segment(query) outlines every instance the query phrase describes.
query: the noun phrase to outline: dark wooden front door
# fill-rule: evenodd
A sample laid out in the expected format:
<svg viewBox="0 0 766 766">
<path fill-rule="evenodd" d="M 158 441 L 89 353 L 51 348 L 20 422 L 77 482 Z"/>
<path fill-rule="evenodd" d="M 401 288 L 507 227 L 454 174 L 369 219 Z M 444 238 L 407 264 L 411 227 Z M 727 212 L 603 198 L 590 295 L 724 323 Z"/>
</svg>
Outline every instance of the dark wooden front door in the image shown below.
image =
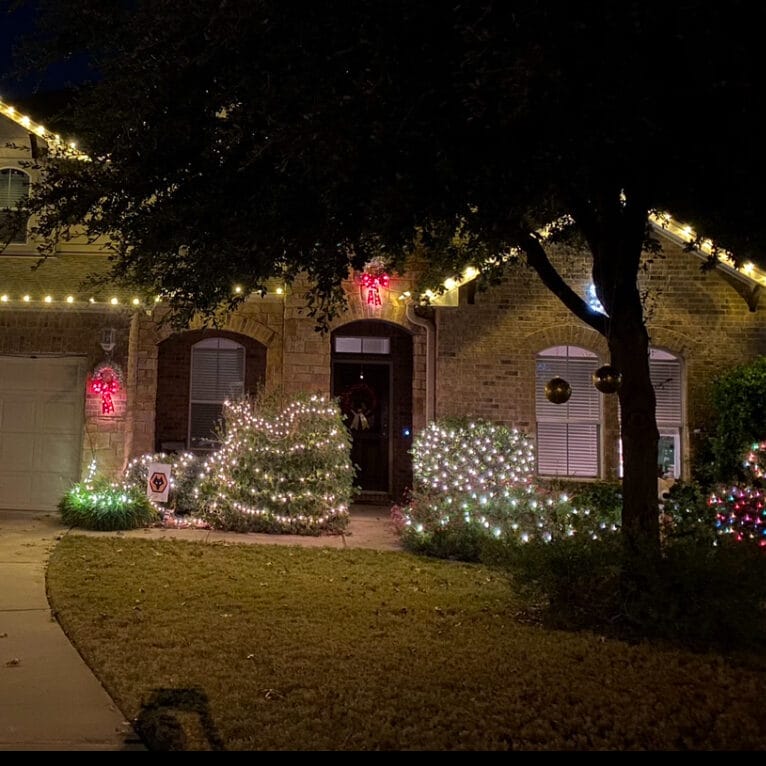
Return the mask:
<svg viewBox="0 0 766 766">
<path fill-rule="evenodd" d="M 359 467 L 355 483 L 361 489 L 356 502 L 399 502 L 412 483 L 412 464 L 411 460 L 413 403 L 413 346 L 411 334 L 398 325 L 380 320 L 358 320 L 334 329 L 332 336 L 332 393 L 340 402 L 352 440 L 352 461 Z"/>
<path fill-rule="evenodd" d="M 356 482 L 363 492 L 378 492 L 389 493 L 391 489 L 391 367 L 390 361 L 370 360 L 361 358 L 350 361 L 334 361 L 333 366 L 333 396 L 338 397 L 352 439 L 351 460 L 358 468 Z"/>
</svg>

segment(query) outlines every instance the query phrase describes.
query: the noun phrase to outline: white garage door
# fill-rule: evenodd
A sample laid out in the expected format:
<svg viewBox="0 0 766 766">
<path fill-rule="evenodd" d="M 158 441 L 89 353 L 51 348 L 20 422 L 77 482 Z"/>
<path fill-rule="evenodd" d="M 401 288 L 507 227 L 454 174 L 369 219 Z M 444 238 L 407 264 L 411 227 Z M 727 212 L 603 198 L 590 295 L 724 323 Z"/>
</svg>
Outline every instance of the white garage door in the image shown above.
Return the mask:
<svg viewBox="0 0 766 766">
<path fill-rule="evenodd" d="M 53 510 L 71 484 L 80 477 L 85 377 L 85 359 L 77 357 L 0 357 L 0 508 L 13 509 Z"/>
</svg>

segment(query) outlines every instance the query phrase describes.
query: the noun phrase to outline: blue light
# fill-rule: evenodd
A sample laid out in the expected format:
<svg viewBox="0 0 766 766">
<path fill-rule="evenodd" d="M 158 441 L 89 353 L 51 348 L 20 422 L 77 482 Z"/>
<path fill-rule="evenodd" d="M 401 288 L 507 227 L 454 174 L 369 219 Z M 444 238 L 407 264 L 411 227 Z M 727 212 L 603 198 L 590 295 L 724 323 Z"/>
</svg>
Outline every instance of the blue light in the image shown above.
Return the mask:
<svg viewBox="0 0 766 766">
<path fill-rule="evenodd" d="M 407 426 L 402 429 L 402 435 L 406 438 L 410 437 L 411 435 L 411 428 Z"/>
</svg>

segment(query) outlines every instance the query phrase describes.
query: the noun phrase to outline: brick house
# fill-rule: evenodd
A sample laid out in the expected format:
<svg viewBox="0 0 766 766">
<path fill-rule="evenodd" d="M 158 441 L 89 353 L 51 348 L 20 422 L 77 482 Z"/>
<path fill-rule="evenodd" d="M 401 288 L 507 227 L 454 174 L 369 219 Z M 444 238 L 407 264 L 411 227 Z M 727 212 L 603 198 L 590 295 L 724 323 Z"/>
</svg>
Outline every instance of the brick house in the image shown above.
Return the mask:
<svg viewBox="0 0 766 766">
<path fill-rule="evenodd" d="M 264 297 L 252 296 L 217 330 L 195 327 L 176 333 L 160 323 L 164 307 L 116 290 L 91 292 L 81 286 L 86 275 L 104 269 L 107 255 L 84 237 L 57 244 L 56 254 L 37 267 L 37 252 L 25 229 L 18 229 L 0 255 L 0 508 L 53 509 L 69 484 L 79 479 L 94 458 L 100 471 L 117 474 L 134 455 L 162 450 L 211 449 L 211 430 L 225 398 L 255 391 L 262 385 L 291 393 L 307 389 L 337 396 L 348 418 L 364 499 L 386 500 L 399 497 L 411 480 L 410 450 L 413 434 L 435 416 L 475 416 L 517 426 L 537 439 L 538 473 L 587 479 L 619 476 L 619 415 L 615 396 L 601 394 L 591 385 L 591 372 L 609 360 L 604 339 L 567 311 L 528 268 L 512 268 L 500 285 L 479 293 L 470 275 L 437 299 L 426 315 L 417 314 L 410 298 L 411 282 L 393 274 L 387 286 L 365 286 L 352 277 L 345 284 L 350 307 L 326 335 L 317 334 L 302 305 L 306 284 L 277 285 Z M 656 220 L 664 250 L 643 277 L 661 440 L 658 462 L 667 476 L 688 477 L 696 434 L 705 421 L 708 380 L 725 367 L 766 353 L 766 325 L 758 297 L 766 277 L 754 267 L 737 271 L 728 264 L 703 274 L 699 254 L 684 249 L 687 232 L 670 220 Z M 36 179 L 24 162 L 55 138 L 38 124 L 0 100 L 0 231 L 9 212 Z M 572 287 L 588 298 L 591 288 L 586 254 L 559 246 L 551 256 Z M 108 362 L 123 372 L 109 407 L 88 385 L 89 373 Z M 571 382 L 573 393 L 567 405 L 552 405 L 543 394 L 545 383 L 557 374 Z"/>
</svg>

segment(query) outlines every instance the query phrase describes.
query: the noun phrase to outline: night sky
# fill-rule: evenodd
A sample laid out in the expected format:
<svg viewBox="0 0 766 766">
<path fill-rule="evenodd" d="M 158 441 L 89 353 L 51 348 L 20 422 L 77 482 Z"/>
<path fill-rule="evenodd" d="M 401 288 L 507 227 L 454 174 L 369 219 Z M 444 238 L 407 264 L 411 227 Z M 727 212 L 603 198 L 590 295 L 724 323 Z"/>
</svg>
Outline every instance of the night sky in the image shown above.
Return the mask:
<svg viewBox="0 0 766 766">
<path fill-rule="evenodd" d="M 0 3 L 0 98 L 11 102 L 15 99 L 22 99 L 41 93 L 60 90 L 73 83 L 81 82 L 85 76 L 85 67 L 81 64 L 58 65 L 43 73 L 38 73 L 20 80 L 11 76 L 13 62 L 12 51 L 22 37 L 33 29 L 34 9 L 26 6 L 13 12 L 8 13 L 4 3 Z"/>
</svg>

